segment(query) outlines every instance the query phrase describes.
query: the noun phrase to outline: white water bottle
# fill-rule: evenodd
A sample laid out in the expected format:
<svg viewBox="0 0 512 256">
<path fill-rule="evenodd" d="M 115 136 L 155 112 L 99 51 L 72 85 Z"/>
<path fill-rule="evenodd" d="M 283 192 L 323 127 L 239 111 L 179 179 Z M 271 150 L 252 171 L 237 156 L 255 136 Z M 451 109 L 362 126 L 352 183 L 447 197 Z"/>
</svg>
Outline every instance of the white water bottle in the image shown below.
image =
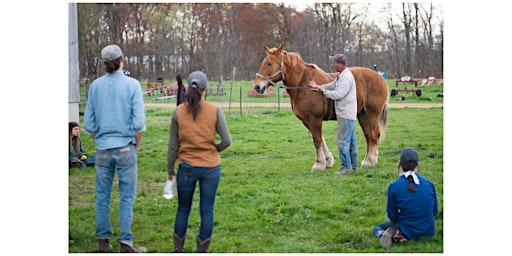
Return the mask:
<svg viewBox="0 0 512 256">
<path fill-rule="evenodd" d="M 164 187 L 163 194 L 164 198 L 168 199 L 172 199 L 176 194 L 177 188 L 177 182 L 169 179 L 167 179 Z"/>
</svg>

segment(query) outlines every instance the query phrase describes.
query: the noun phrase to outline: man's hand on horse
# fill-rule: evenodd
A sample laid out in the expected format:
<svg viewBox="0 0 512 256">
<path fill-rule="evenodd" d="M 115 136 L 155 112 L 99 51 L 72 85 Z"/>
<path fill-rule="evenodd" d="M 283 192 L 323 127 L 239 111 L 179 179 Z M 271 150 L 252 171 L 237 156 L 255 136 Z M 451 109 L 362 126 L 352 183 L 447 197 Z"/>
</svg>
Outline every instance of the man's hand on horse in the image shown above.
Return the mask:
<svg viewBox="0 0 512 256">
<path fill-rule="evenodd" d="M 317 84 L 315 84 L 317 83 L 313 81 L 309 81 L 308 85 L 313 88 L 310 90 L 319 91 L 320 91 L 320 92 L 324 90 Z"/>
</svg>

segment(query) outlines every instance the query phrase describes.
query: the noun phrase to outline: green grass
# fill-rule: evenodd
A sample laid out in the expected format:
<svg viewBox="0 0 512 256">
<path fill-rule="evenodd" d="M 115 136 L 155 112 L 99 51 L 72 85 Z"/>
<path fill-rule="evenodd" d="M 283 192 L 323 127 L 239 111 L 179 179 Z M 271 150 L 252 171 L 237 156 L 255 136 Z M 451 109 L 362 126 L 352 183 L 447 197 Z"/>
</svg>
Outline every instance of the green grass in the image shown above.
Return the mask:
<svg viewBox="0 0 512 256">
<path fill-rule="evenodd" d="M 333 175 L 340 165 L 335 143 L 336 121 L 324 122 L 324 137 L 336 160 L 334 168 L 312 174 L 310 170 L 315 160 L 315 152 L 309 132 L 288 108 L 273 115 L 226 116 L 233 138 L 233 144 L 222 153 L 222 175 L 215 206 L 215 224 L 210 251 L 214 253 L 301 253 L 408 252 L 443 253 L 443 108 L 422 109 L 398 108 L 390 110 L 386 139 L 379 144 L 379 162 L 377 166 L 344 176 Z M 378 240 L 372 236 L 371 231 L 376 224 L 386 220 L 386 189 L 388 184 L 398 176 L 397 163 L 399 152 L 405 145 L 417 148 L 420 158 L 420 173 L 428 178 L 435 184 L 438 194 L 440 214 L 436 218 L 436 233 L 434 237 L 394 245 L 386 250 L 381 248 Z M 163 199 L 162 192 L 165 180 L 168 132 L 168 123 L 151 123 L 144 136 L 139 156 L 138 192 L 134 209 L 133 233 L 135 246 L 144 246 L 151 252 L 170 252 L 172 248 L 172 235 L 177 207 L 177 201 Z M 69 252 L 91 252 L 97 249 L 94 213 L 95 196 L 94 187 L 94 168 L 69 169 L 69 229 L 72 240 L 69 244 Z M 195 252 L 195 239 L 200 221 L 198 205 L 198 193 L 196 193 L 188 230 L 185 247 L 185 252 Z M 113 240 L 120 233 L 117 221 L 118 191 L 114 184 L 111 217 L 114 233 Z M 366 147 L 361 128 L 357 126 L 359 164 L 363 158 Z M 95 155 L 93 140 L 82 129 L 82 137 L 86 151 Z M 114 241 L 114 250 L 119 252 L 119 245 Z"/>
</svg>

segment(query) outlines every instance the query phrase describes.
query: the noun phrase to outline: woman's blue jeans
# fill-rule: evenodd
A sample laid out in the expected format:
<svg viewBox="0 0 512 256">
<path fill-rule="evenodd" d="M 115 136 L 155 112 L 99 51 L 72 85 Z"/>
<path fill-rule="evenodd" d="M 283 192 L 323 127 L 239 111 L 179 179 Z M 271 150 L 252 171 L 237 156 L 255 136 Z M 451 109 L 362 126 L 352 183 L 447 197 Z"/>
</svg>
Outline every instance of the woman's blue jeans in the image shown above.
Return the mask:
<svg viewBox="0 0 512 256">
<path fill-rule="evenodd" d="M 383 222 L 375 226 L 372 232 L 372 233 L 376 238 L 380 238 L 380 237 L 385 230 L 390 227 L 397 229 L 398 227 L 397 223 L 393 223 L 393 222 L 389 220 L 384 222 Z"/>
<path fill-rule="evenodd" d="M 175 220 L 175 226 L 174 231 L 178 236 L 183 237 L 187 232 L 189 217 L 192 205 L 196 184 L 199 180 L 200 198 L 200 210 L 201 222 L 199 232 L 199 238 L 202 240 L 206 239 L 212 236 L 214 221 L 214 205 L 218 186 L 220 181 L 221 173 L 220 165 L 215 167 L 192 167 L 186 161 L 183 164 L 179 165 L 177 177 L 178 203 L 178 208 Z"/>
<path fill-rule="evenodd" d="M 97 238 L 108 238 L 113 234 L 110 219 L 110 207 L 112 188 L 116 169 L 118 171 L 118 183 L 120 196 L 118 217 L 119 221 L 120 234 L 116 241 L 118 241 L 132 246 L 133 235 L 131 229 L 133 218 L 133 205 L 135 200 L 137 183 L 137 152 L 133 143 L 123 148 L 117 148 L 105 150 L 97 150 L 96 157 L 96 207 L 95 211 L 96 215 L 96 234 Z"/>
<path fill-rule="evenodd" d="M 342 118 L 337 119 L 338 124 L 337 135 L 336 140 L 339 151 L 339 155 L 342 167 L 350 169 L 351 168 L 358 168 L 358 154 L 356 137 L 355 126 L 355 120 L 351 120 Z"/>
</svg>

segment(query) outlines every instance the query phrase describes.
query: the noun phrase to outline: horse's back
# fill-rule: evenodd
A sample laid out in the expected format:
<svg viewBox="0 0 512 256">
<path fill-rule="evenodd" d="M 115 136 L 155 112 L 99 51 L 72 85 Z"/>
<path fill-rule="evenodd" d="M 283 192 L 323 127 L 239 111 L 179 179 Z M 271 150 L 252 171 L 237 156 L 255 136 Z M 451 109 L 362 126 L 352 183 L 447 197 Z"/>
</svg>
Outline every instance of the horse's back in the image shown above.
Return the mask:
<svg viewBox="0 0 512 256">
<path fill-rule="evenodd" d="M 373 90 L 377 90 L 376 92 L 386 91 L 385 95 L 387 95 L 388 87 L 386 80 L 379 74 L 371 69 L 363 67 L 351 67 L 350 70 L 354 76 L 355 81 L 361 85 L 366 85 L 363 87 L 367 88 L 371 88 Z"/>
<path fill-rule="evenodd" d="M 363 105 L 368 107 L 373 106 L 380 108 L 387 102 L 388 98 L 388 86 L 386 80 L 379 74 L 373 70 L 368 68 L 362 67 L 351 67 L 350 70 L 354 77 L 356 83 L 356 87 L 359 106 Z"/>
</svg>

